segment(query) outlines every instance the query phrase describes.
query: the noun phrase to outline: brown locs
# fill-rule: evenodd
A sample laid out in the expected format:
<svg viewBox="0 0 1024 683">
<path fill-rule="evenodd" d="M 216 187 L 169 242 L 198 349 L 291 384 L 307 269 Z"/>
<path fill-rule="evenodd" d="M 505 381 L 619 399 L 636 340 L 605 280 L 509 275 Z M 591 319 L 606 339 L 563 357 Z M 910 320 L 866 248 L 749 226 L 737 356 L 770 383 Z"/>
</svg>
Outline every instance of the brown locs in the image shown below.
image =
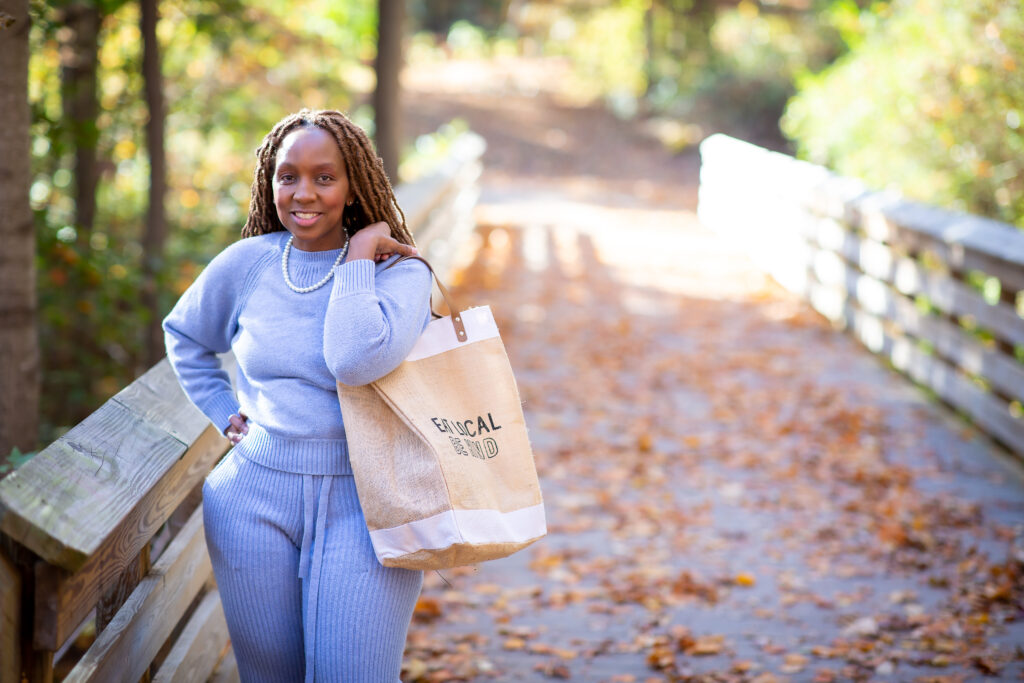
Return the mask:
<svg viewBox="0 0 1024 683">
<path fill-rule="evenodd" d="M 380 158 L 376 153 L 364 131 L 339 111 L 303 109 L 280 120 L 266 136 L 256 151 L 258 161 L 251 190 L 251 201 L 247 220 L 242 230 L 242 237 L 249 237 L 284 230 L 275 209 L 272 181 L 278 151 L 284 138 L 296 128 L 315 126 L 333 135 L 346 163 L 349 183 L 354 196 L 354 202 L 344 210 L 343 226 L 349 236 L 371 224 L 383 221 L 390 226 L 392 237 L 402 243 L 414 245 L 414 240 L 406 224 L 404 214 L 398 204 Z"/>
</svg>

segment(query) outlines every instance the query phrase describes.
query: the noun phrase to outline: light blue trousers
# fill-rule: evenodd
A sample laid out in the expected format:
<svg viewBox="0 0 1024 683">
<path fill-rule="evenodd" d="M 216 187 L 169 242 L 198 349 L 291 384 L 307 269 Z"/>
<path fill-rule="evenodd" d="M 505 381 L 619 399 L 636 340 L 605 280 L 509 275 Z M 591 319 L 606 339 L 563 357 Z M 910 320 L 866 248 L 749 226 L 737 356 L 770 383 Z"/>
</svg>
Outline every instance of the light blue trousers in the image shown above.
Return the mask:
<svg viewBox="0 0 1024 683">
<path fill-rule="evenodd" d="M 270 468 L 250 461 L 234 450 L 210 473 L 203 488 L 204 518 L 206 538 L 242 683 L 335 682 L 398 682 L 407 630 L 422 583 L 422 572 L 382 567 L 375 558 L 352 476 L 299 474 Z"/>
</svg>

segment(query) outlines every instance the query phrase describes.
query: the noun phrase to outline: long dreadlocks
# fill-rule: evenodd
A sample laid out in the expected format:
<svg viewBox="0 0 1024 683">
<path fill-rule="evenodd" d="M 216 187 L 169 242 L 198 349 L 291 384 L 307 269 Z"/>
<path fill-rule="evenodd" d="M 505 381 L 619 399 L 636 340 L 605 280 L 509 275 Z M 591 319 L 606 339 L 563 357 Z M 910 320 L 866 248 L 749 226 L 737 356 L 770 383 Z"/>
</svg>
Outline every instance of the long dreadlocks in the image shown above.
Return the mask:
<svg viewBox="0 0 1024 683">
<path fill-rule="evenodd" d="M 242 237 L 249 237 L 284 230 L 276 212 L 272 183 L 277 154 L 283 140 L 291 132 L 299 128 L 315 126 L 324 130 L 333 136 L 345 161 L 349 184 L 354 196 L 352 205 L 346 207 L 343 216 L 343 226 L 349 237 L 365 226 L 382 221 L 388 223 L 393 238 L 402 243 L 414 245 L 414 240 L 406 225 L 404 213 L 398 205 L 381 160 L 374 150 L 364 131 L 338 110 L 302 110 L 284 118 L 273 127 L 256 151 L 258 161 L 251 190 L 251 201 L 247 220 L 242 230 Z"/>
</svg>

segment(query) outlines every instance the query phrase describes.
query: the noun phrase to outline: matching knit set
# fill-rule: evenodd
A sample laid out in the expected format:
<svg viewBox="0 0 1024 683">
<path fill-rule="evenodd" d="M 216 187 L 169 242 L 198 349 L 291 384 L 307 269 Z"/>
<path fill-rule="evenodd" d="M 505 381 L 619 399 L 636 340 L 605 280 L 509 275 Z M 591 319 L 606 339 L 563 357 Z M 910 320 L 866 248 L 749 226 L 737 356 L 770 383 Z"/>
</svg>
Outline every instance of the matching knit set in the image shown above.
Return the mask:
<svg viewBox="0 0 1024 683">
<path fill-rule="evenodd" d="M 404 360 L 429 320 L 430 273 L 420 261 L 406 260 L 392 268 L 363 259 L 336 265 L 332 284 L 301 294 L 289 289 L 280 270 L 288 231 L 241 239 L 214 258 L 164 320 L 168 356 L 188 397 L 223 433 L 233 413 L 249 416 L 249 431 L 207 478 L 203 492 L 206 537 L 242 682 L 275 683 L 294 681 L 397 682 L 407 630 L 422 581 L 422 572 L 382 567 L 374 555 L 351 473 L 335 382 L 360 386 L 388 374 Z M 287 273 L 298 288 L 316 283 L 330 270 L 341 250 L 307 252 L 291 248 Z M 233 350 L 238 363 L 237 398 L 216 354 Z"/>
</svg>

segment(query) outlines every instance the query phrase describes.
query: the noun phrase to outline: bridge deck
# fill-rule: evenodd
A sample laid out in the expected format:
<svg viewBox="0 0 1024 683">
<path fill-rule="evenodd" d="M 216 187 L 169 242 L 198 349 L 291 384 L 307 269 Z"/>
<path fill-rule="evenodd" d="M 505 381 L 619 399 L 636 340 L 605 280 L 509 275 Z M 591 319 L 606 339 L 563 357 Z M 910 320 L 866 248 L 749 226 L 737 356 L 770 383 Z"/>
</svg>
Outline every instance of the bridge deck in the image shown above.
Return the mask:
<svg viewBox="0 0 1024 683">
<path fill-rule="evenodd" d="M 613 681 L 678 680 L 688 674 L 708 674 L 707 680 L 958 680 L 995 672 L 1008 680 L 1024 673 L 1020 644 L 1024 642 L 1024 482 L 1019 464 L 850 339 L 754 269 L 739 248 L 705 229 L 685 209 L 651 209 L 624 195 L 517 189 L 509 183 L 484 192 L 479 243 L 467 246 L 467 266 L 455 278 L 462 305 L 493 305 L 519 382 L 547 504 L 551 535 L 515 557 L 470 569 L 429 575 L 410 636 L 406 667 L 409 680 L 564 678 Z"/>
</svg>

